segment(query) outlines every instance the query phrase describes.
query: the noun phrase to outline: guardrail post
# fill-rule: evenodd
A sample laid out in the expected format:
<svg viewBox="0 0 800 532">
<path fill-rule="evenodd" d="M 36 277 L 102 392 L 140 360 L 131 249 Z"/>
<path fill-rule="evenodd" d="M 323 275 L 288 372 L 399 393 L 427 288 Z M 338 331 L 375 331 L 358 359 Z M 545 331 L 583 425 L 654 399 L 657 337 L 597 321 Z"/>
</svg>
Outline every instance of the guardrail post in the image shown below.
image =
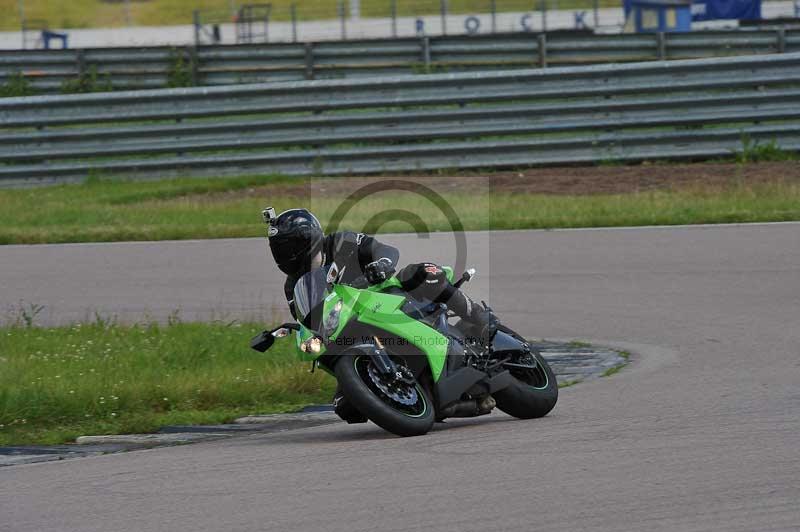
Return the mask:
<svg viewBox="0 0 800 532">
<path fill-rule="evenodd" d="M 290 7 L 291 22 L 292 28 L 292 42 L 295 43 L 297 42 L 297 8 L 296 3 L 292 3 Z"/>
<path fill-rule="evenodd" d="M 431 66 L 430 37 L 423 37 L 421 40 L 421 59 L 424 65 L 425 71 L 429 73 Z"/>
<path fill-rule="evenodd" d="M 397 0 L 391 0 L 390 6 L 391 14 L 392 35 L 393 39 L 397 37 Z"/>
<path fill-rule="evenodd" d="M 313 47 L 313 43 L 309 42 L 304 44 L 305 56 L 305 79 L 310 80 L 314 80 L 314 68 Z"/>
<path fill-rule="evenodd" d="M 199 62 L 198 58 L 197 49 L 195 46 L 187 46 L 186 49 L 189 61 L 190 71 L 190 78 L 192 86 L 198 86 L 198 71 L 199 67 L 198 62 Z"/>
<path fill-rule="evenodd" d="M 340 20 L 341 30 L 341 39 L 345 41 L 347 37 L 346 28 L 346 15 L 344 1 L 342 0 L 338 0 L 337 8 Z"/>
<path fill-rule="evenodd" d="M 442 35 L 447 35 L 447 13 L 448 11 L 447 0 L 440 0 L 440 10 Z"/>
<path fill-rule="evenodd" d="M 179 116 L 175 119 L 176 124 L 181 124 L 183 119 L 183 118 Z M 185 154 L 185 152 L 181 151 L 177 151 L 176 154 L 177 157 L 183 157 Z"/>
<path fill-rule="evenodd" d="M 200 45 L 200 37 L 201 39 L 200 30 L 200 18 L 199 11 L 195 9 L 193 12 L 194 39 L 195 46 Z"/>
<path fill-rule="evenodd" d="M 657 60 L 667 60 L 666 49 L 666 38 L 664 32 L 659 32 L 656 34 L 657 52 Z"/>
<path fill-rule="evenodd" d="M 86 71 L 85 56 L 85 49 L 78 49 L 76 52 L 76 72 L 78 79 L 82 78 Z"/>
<path fill-rule="evenodd" d="M 490 2 L 491 18 L 491 33 L 496 33 L 496 0 L 491 0 Z"/>
<path fill-rule="evenodd" d="M 777 53 L 786 53 L 786 29 L 782 27 L 777 29 Z"/>
<path fill-rule="evenodd" d="M 547 68 L 547 41 L 545 33 L 542 33 L 537 36 L 538 60 L 540 68 Z"/>
<path fill-rule="evenodd" d="M 547 32 L 547 5 L 546 0 L 540 0 L 540 9 L 542 28 L 542 32 L 545 33 Z"/>
</svg>

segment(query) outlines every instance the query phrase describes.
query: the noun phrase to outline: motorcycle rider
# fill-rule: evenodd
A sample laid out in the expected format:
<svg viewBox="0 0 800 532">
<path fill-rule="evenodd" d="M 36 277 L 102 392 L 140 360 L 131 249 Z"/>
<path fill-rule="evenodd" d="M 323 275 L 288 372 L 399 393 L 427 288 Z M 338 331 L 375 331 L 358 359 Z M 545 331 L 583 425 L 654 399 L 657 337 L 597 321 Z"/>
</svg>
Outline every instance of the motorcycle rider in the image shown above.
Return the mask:
<svg viewBox="0 0 800 532">
<path fill-rule="evenodd" d="M 278 267 L 287 276 L 284 289 L 292 314 L 296 318 L 293 297 L 294 287 L 301 276 L 315 268 L 335 265 L 337 276 L 335 283 L 350 284 L 363 276 L 369 284 L 379 284 L 395 273 L 400 251 L 366 234 L 347 231 L 338 232 L 325 236 L 321 225 L 317 218 L 306 209 L 290 209 L 278 214 L 270 207 L 261 212 L 268 227 L 268 239 L 271 252 Z M 396 274 L 403 288 L 416 299 L 422 299 L 444 304 L 458 316 L 473 325 L 481 342 L 488 343 L 500 323 L 491 311 L 475 303 L 458 288 L 451 284 L 440 266 L 428 262 L 407 265 Z M 362 416 L 351 407 L 341 404 L 341 396 L 338 392 L 334 400 L 337 413 L 348 422 L 358 422 Z"/>
</svg>

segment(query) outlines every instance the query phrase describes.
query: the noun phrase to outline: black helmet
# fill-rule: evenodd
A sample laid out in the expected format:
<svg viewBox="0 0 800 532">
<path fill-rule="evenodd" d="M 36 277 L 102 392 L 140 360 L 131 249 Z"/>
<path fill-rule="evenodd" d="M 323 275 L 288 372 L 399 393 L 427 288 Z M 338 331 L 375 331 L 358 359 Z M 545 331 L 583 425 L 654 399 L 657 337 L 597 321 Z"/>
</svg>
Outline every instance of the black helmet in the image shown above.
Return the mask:
<svg viewBox="0 0 800 532">
<path fill-rule="evenodd" d="M 265 221 L 268 225 L 268 236 L 271 252 L 280 270 L 290 276 L 297 277 L 309 271 L 311 262 L 315 255 L 321 251 L 324 237 L 323 231 L 320 223 L 315 216 L 305 209 L 290 209 L 276 216 L 274 209 L 268 208 L 263 211 Z"/>
</svg>

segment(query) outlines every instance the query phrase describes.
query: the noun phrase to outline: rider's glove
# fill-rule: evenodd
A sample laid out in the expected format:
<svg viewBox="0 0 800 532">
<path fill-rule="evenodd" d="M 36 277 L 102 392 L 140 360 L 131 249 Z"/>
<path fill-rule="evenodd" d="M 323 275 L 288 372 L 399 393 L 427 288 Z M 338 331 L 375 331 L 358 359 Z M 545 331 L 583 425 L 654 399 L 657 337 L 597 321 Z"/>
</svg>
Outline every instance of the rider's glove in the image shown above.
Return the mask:
<svg viewBox="0 0 800 532">
<path fill-rule="evenodd" d="M 364 267 L 364 276 L 370 284 L 378 284 L 384 281 L 395 271 L 394 266 L 391 260 L 387 258 L 381 258 L 372 262 L 371 262 Z"/>
</svg>

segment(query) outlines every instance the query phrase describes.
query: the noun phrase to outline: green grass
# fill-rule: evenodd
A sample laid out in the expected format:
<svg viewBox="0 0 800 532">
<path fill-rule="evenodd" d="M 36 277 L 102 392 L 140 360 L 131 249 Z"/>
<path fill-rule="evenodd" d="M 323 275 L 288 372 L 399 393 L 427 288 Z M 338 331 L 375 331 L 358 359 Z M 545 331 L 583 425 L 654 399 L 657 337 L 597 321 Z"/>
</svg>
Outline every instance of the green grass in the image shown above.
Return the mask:
<svg viewBox="0 0 800 532">
<path fill-rule="evenodd" d="M 617 373 L 621 371 L 629 363 L 630 357 L 630 352 L 626 351 L 618 351 L 618 353 L 624 360 L 620 365 L 610 368 L 605 371 L 601 374 L 601 377 L 608 377 Z"/>
<path fill-rule="evenodd" d="M 98 0 L 24 0 L 26 19 L 46 21 L 51 28 L 95 28 L 124 26 L 127 22 L 125 2 L 105 2 Z M 147 26 L 192 24 L 192 10 L 200 9 L 210 13 L 211 22 L 231 22 L 233 13 L 230 6 L 245 3 L 228 0 L 150 0 L 130 2 L 130 21 L 132 25 Z M 298 18 L 302 20 L 332 19 L 337 17 L 337 2 L 333 0 L 273 0 L 271 20 L 285 21 L 290 19 L 290 5 L 296 2 Z M 397 0 L 398 16 L 435 15 L 440 13 L 440 2 L 433 0 Z M 18 0 L 0 0 L 0 8 L 5 15 L 0 20 L 0 30 L 9 31 L 19 30 L 20 24 Z M 490 0 L 448 0 L 449 12 L 456 14 L 490 12 Z M 362 17 L 390 17 L 390 0 L 361 0 Z M 499 12 L 518 11 L 528 11 L 541 4 L 536 0 L 496 0 L 496 7 Z M 593 3 L 589 0 L 547 0 L 547 9 L 565 9 L 578 8 L 591 11 Z M 622 4 L 617 0 L 600 0 L 600 6 L 618 6 Z"/>
<path fill-rule="evenodd" d="M 770 161 L 775 162 L 794 161 L 798 160 L 798 153 L 781 149 L 776 141 L 764 142 L 755 141 L 746 135 L 742 139 L 742 151 L 735 153 L 735 160 L 739 163 L 744 164 Z"/>
<path fill-rule="evenodd" d="M 266 176 L 262 177 L 227 179 L 184 179 L 144 182 L 90 180 L 86 184 L 0 191 L 0 244 L 15 244 L 240 237 L 263 236 L 264 230 L 260 218 L 260 209 L 271 204 L 279 210 L 299 206 L 310 207 L 326 224 L 343 200 L 343 195 L 334 193 L 311 194 L 303 185 L 305 180 Z M 464 191 L 452 186 L 443 196 L 456 212 L 466 230 L 598 227 L 800 220 L 800 183 L 782 180 L 777 177 L 772 183 L 748 184 L 733 180 L 725 186 L 701 186 L 672 190 L 659 190 L 626 194 L 569 196 L 498 192 L 492 194 L 491 189 Z M 436 206 L 412 193 L 392 192 L 372 196 L 353 207 L 341 227 L 372 232 L 409 232 L 412 228 L 406 221 L 373 219 L 376 214 L 397 209 L 407 209 L 417 214 L 431 231 L 450 230 L 450 223 Z"/>
<path fill-rule="evenodd" d="M 32 86 L 29 80 L 20 73 L 14 73 L 5 78 L 5 82 L 0 85 L 0 97 L 14 97 L 35 95 L 36 91 Z"/>
<path fill-rule="evenodd" d="M 311 403 L 328 402 L 333 395 L 334 380 L 323 372 L 308 373 L 309 364 L 300 362 L 294 357 L 292 341 L 279 342 L 264 355 L 248 349 L 249 339 L 264 327 L 255 324 L 187 323 L 120 325 L 99 320 L 95 323 L 53 328 L 20 325 L 0 329 L 0 445 L 23 444 L 51 444 L 69 441 L 80 435 L 150 432 L 168 424 L 199 424 L 227 422 L 241 415 L 290 411 Z"/>
<path fill-rule="evenodd" d="M 617 373 L 622 370 L 623 366 L 617 366 L 608 369 L 602 373 L 601 377 L 608 377 Z"/>
<path fill-rule="evenodd" d="M 573 340 L 567 343 L 570 347 L 579 347 L 577 348 L 586 347 L 591 347 L 591 344 L 587 342 L 580 340 Z"/>
</svg>

